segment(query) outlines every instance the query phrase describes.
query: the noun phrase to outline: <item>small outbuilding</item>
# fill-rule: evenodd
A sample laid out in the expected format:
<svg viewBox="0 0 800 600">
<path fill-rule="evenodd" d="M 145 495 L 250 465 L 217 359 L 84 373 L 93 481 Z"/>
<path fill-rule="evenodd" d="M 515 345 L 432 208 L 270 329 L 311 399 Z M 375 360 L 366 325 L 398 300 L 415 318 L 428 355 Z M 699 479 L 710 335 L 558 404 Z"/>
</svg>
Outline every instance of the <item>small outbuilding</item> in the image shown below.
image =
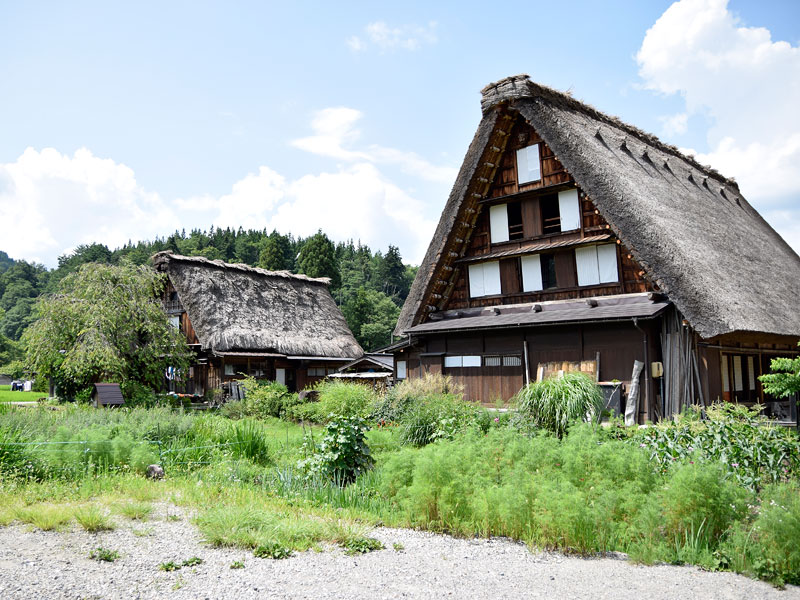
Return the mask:
<svg viewBox="0 0 800 600">
<path fill-rule="evenodd" d="M 95 383 L 91 397 L 91 401 L 94 407 L 98 408 L 101 407 L 122 406 L 125 402 L 119 384 L 115 383 Z"/>
</svg>

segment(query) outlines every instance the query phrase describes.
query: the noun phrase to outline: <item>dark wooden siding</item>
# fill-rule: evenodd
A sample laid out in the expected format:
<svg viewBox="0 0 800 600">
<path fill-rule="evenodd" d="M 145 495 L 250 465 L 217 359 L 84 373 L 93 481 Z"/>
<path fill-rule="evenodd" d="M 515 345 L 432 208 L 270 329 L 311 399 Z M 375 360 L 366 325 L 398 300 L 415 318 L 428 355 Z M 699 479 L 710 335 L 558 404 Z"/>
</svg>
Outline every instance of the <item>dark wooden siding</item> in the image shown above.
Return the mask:
<svg viewBox="0 0 800 600">
<path fill-rule="evenodd" d="M 597 324 L 552 326 L 491 331 L 480 333 L 445 333 L 428 336 L 418 342 L 418 349 L 398 355 L 398 360 L 421 361 L 423 365 L 435 364 L 443 365 L 445 356 L 481 356 L 482 367 L 441 367 L 442 372 L 452 377 L 465 386 L 465 398 L 492 405 L 499 399 L 508 400 L 525 384 L 525 345 L 527 341 L 529 377 L 534 382 L 539 363 L 593 361 L 600 356 L 600 380 L 629 382 L 635 360 L 644 361 L 644 336 L 630 321 Z M 641 421 L 654 417 L 652 404 L 658 402 L 657 385 L 642 375 L 643 392 L 640 404 Z M 639 323 L 647 331 L 650 343 L 648 361 L 661 361 L 658 333 L 660 322 L 656 320 Z M 425 370 L 414 372 L 409 366 L 409 377 L 419 377 Z M 445 355 L 431 356 L 434 348 Z M 493 357 L 492 364 L 487 364 L 487 357 Z M 518 365 L 514 365 L 514 358 L 518 359 Z"/>
<path fill-rule="evenodd" d="M 501 259 L 500 264 L 501 290 L 503 294 L 518 294 L 521 290 L 521 284 L 520 263 L 518 258 Z"/>
</svg>

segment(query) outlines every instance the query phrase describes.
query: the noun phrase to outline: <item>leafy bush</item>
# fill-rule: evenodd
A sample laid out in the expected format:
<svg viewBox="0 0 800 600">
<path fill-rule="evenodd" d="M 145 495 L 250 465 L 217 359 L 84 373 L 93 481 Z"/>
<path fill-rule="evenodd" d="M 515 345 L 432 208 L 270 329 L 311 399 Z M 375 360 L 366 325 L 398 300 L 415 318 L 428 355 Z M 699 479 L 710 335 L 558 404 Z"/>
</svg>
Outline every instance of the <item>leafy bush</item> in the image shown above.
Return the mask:
<svg viewBox="0 0 800 600">
<path fill-rule="evenodd" d="M 376 399 L 375 393 L 371 387 L 357 383 L 338 381 L 323 381 L 316 385 L 317 401 L 296 405 L 288 414 L 301 420 L 308 420 L 318 423 L 326 423 L 332 415 L 366 417 L 370 412 L 372 406 Z"/>
<path fill-rule="evenodd" d="M 794 431 L 778 426 L 759 414 L 760 407 L 749 408 L 729 403 L 721 403 L 706 410 L 706 420 L 701 419 L 700 409 L 689 408 L 676 420 L 640 430 L 630 441 L 647 450 L 662 471 L 666 471 L 670 466 L 687 460 L 718 461 L 734 476 L 739 483 L 751 489 L 757 489 L 763 485 L 786 480 L 800 476 L 800 440 Z"/>
<path fill-rule="evenodd" d="M 240 380 L 240 385 L 246 390 L 245 398 L 240 402 L 243 415 L 263 419 L 267 417 L 275 417 L 279 418 L 285 416 L 287 410 L 297 402 L 296 395 L 290 393 L 285 385 L 274 381 L 259 381 L 250 376 Z"/>
<path fill-rule="evenodd" d="M 747 502 L 750 498 L 745 489 L 726 477 L 725 469 L 721 465 L 713 463 L 700 464 L 691 463 L 681 465 L 671 476 L 661 495 L 662 522 L 668 537 L 686 539 L 690 534 L 714 544 L 733 522 L 743 518 L 747 511 Z"/>
<path fill-rule="evenodd" d="M 326 426 L 325 435 L 320 445 L 316 447 L 312 440 L 307 440 L 304 450 L 308 456 L 300 462 L 300 468 L 304 469 L 310 478 L 317 478 L 330 480 L 341 486 L 351 483 L 360 475 L 373 467 L 374 463 L 369 447 L 366 442 L 366 433 L 369 428 L 365 419 L 358 416 L 336 416 Z"/>
<path fill-rule="evenodd" d="M 126 407 L 152 407 L 158 405 L 158 400 L 156 394 L 148 387 L 138 382 L 132 381 L 126 381 L 120 384 L 120 388 Z"/>
<path fill-rule="evenodd" d="M 591 421 L 597 419 L 602 411 L 604 399 L 601 389 L 585 374 L 573 372 L 531 383 L 521 390 L 516 397 L 519 412 L 529 418 L 535 425 L 553 433 L 560 438 L 565 435 L 571 422 L 581 420 Z"/>
<path fill-rule="evenodd" d="M 380 423 L 390 423 L 399 422 L 410 407 L 426 397 L 441 396 L 458 396 L 463 398 L 463 385 L 459 384 L 449 375 L 427 373 L 422 378 L 406 379 L 394 387 L 380 400 L 374 404 L 371 419 Z"/>
</svg>

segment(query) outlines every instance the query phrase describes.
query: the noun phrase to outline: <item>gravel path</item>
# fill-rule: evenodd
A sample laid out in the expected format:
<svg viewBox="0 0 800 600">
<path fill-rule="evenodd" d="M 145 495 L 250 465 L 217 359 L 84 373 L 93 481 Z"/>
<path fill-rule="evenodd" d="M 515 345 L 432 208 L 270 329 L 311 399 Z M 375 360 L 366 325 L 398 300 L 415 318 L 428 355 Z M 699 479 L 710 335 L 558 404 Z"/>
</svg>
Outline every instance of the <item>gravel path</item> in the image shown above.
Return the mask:
<svg viewBox="0 0 800 600">
<path fill-rule="evenodd" d="M 120 521 L 117 530 L 93 535 L 77 529 L 61 533 L 36 531 L 20 526 L 0 527 L 0 597 L 4 599 L 106 599 L 173 598 L 177 599 L 350 598 L 367 599 L 412 598 L 628 598 L 642 600 L 682 598 L 800 599 L 800 586 L 780 591 L 767 584 L 729 573 L 707 573 L 696 568 L 667 566 L 643 567 L 615 558 L 585 559 L 552 553 L 531 553 L 525 546 L 504 540 L 464 540 L 424 532 L 379 528 L 371 534 L 382 541 L 387 549 L 351 558 L 333 546 L 321 552 L 306 552 L 284 560 L 257 559 L 247 551 L 211 548 L 203 544 L 199 534 L 186 518 L 179 521 L 168 520 L 163 506 L 146 523 Z M 122 557 L 112 564 L 88 559 L 89 551 L 99 546 L 118 551 Z M 172 572 L 159 571 L 158 565 L 169 561 L 180 562 L 195 556 L 201 557 L 204 563 Z M 245 568 L 231 569 L 233 561 L 243 561 Z M 392 548 L 395 543 L 404 546 L 399 552 Z"/>
</svg>

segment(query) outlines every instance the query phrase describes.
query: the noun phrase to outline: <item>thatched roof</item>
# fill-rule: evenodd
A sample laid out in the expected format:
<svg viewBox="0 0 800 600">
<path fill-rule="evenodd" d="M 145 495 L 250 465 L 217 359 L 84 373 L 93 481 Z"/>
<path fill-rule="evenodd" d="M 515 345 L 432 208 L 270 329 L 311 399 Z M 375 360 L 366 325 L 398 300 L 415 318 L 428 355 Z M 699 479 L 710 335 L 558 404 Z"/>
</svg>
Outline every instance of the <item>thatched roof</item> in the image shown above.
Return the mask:
<svg viewBox="0 0 800 600">
<path fill-rule="evenodd" d="M 401 313 L 396 332 L 401 333 L 423 320 L 430 287 L 443 263 L 443 253 L 454 223 L 460 216 L 490 136 L 498 120 L 499 109 L 518 112 L 547 143 L 578 184 L 588 194 L 617 236 L 703 339 L 737 331 L 800 335 L 800 258 L 741 195 L 735 182 L 641 131 L 555 90 L 533 83 L 524 74 L 492 84 L 482 90 L 483 117 L 441 217 L 440 223 Z"/>
<path fill-rule="evenodd" d="M 202 346 L 216 352 L 243 351 L 260 351 L 307 357 L 357 358 L 363 351 L 351 333 L 343 316 L 329 292 L 327 278 L 316 279 L 283 271 L 274 272 L 248 266 L 160 252 L 152 257 L 156 269 L 167 274 L 176 290 Z"/>
</svg>

